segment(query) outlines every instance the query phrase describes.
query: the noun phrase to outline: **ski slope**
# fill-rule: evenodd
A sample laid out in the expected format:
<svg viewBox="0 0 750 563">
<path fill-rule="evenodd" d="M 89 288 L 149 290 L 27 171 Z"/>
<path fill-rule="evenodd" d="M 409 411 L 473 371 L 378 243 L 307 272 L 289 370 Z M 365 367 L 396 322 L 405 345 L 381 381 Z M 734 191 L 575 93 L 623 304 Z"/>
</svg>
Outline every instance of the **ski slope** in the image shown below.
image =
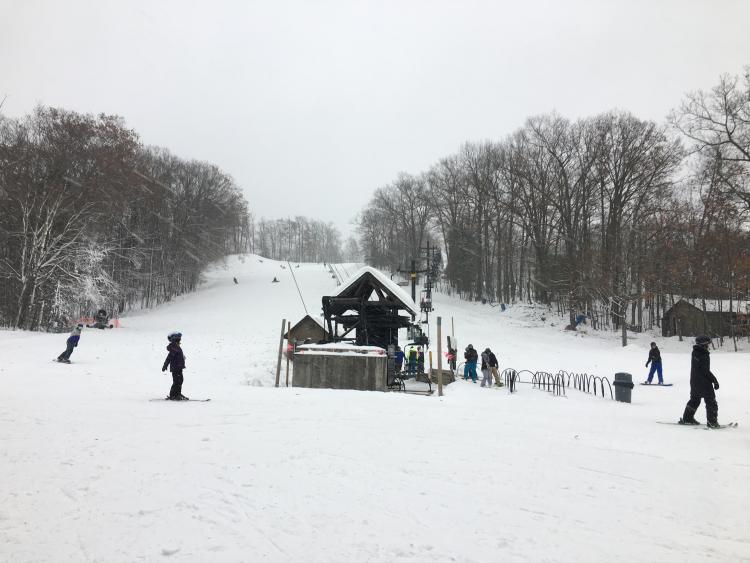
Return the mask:
<svg viewBox="0 0 750 563">
<path fill-rule="evenodd" d="M 281 319 L 299 320 L 305 312 L 289 269 L 272 260 L 236 256 L 209 272 L 201 290 L 155 309 L 127 315 L 118 330 L 85 329 L 69 366 L 51 362 L 64 348 L 66 335 L 0 331 L 0 560 L 12 562 L 144 561 L 235 562 L 612 561 L 749 561 L 750 451 L 748 352 L 713 352 L 711 365 L 719 380 L 719 421 L 739 421 L 739 428 L 719 431 L 655 424 L 679 418 L 689 393 L 690 342 L 658 338 L 669 388 L 635 387 L 630 406 L 569 389 L 566 397 L 556 397 L 522 384 L 516 394 L 459 381 L 445 388 L 445 397 L 273 387 Z M 492 347 L 503 368 L 581 371 L 611 377 L 615 371 L 631 372 L 636 382 L 645 379 L 649 335 L 640 335 L 623 350 L 617 334 L 563 332 L 564 320 L 523 305 L 501 310 L 436 294 L 433 301 L 447 335 L 453 322 L 460 346 Z M 187 366 L 183 391 L 187 396 L 213 399 L 206 403 L 149 402 L 167 394 L 172 379 L 161 371 L 168 331 L 181 330 Z M 322 264 L 292 265 L 310 314 L 320 314 L 320 296 L 334 292 L 337 284 Z"/>
</svg>

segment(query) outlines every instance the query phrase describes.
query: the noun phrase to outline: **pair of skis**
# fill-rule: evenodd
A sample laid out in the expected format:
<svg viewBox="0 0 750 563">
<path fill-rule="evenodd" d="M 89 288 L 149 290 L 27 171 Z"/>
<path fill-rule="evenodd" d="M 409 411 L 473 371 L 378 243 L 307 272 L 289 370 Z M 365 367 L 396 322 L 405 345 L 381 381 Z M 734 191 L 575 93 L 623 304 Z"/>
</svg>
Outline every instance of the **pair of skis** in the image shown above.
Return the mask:
<svg viewBox="0 0 750 563">
<path fill-rule="evenodd" d="M 733 422 L 715 427 L 710 427 L 706 425 L 702 424 L 697 425 L 693 424 L 683 424 L 678 422 L 656 421 L 660 424 L 677 425 L 696 429 L 713 430 L 731 428 L 738 428 L 738 422 Z"/>
<path fill-rule="evenodd" d="M 179 401 L 175 400 L 174 401 L 168 397 L 164 397 L 166 398 L 153 398 L 148 400 L 152 402 L 158 401 L 162 401 L 185 402 L 208 402 L 212 400 L 210 398 L 202 399 L 184 399 Z"/>
</svg>

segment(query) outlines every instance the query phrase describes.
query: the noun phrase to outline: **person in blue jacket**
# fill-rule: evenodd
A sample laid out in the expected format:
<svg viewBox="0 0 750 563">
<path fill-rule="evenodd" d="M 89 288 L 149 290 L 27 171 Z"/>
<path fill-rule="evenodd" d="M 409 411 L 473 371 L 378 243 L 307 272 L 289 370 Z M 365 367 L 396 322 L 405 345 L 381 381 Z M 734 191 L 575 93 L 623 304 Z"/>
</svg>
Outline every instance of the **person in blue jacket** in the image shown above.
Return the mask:
<svg viewBox="0 0 750 563">
<path fill-rule="evenodd" d="M 404 353 L 399 346 L 396 346 L 396 350 L 394 355 L 395 365 L 395 371 L 397 375 L 401 373 L 405 356 Z"/>
<path fill-rule="evenodd" d="M 169 343 L 167 347 L 168 355 L 163 364 L 162 371 L 163 373 L 169 366 L 173 381 L 167 400 L 190 400 L 181 393 L 183 381 L 183 371 L 185 368 L 185 357 L 180 345 L 182 334 L 179 332 L 173 332 L 168 335 Z"/>
<path fill-rule="evenodd" d="M 69 359 L 74 349 L 78 344 L 82 330 L 83 324 L 78 324 L 72 331 L 66 342 L 66 350 L 58 356 L 57 361 L 63 363 L 71 363 Z"/>
</svg>

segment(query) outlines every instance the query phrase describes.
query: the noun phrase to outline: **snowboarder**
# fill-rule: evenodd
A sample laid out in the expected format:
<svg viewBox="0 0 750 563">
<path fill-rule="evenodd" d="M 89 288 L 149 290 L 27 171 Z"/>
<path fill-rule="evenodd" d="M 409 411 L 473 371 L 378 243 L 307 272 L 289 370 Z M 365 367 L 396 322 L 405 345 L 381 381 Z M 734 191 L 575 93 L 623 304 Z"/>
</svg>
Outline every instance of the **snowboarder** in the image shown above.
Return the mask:
<svg viewBox="0 0 750 563">
<path fill-rule="evenodd" d="M 487 347 L 481 355 L 481 369 L 483 376 L 481 383 L 481 387 L 492 387 L 492 381 L 490 367 L 490 355 L 491 351 Z"/>
<path fill-rule="evenodd" d="M 651 363 L 651 368 L 645 383 L 651 384 L 653 377 L 655 371 L 658 376 L 658 384 L 663 385 L 662 363 L 661 359 L 660 352 L 655 342 L 650 342 L 651 347 L 649 353 L 648 359 L 645 365 L 648 367 Z"/>
<path fill-rule="evenodd" d="M 57 361 L 62 363 L 66 363 L 70 364 L 70 357 L 72 353 L 74 348 L 77 347 L 79 341 L 83 326 L 82 324 L 78 324 L 77 326 L 73 328 L 66 342 L 66 350 L 58 356 Z"/>
<path fill-rule="evenodd" d="M 168 335 L 169 344 L 166 349 L 169 353 L 163 364 L 162 371 L 163 373 L 169 366 L 173 381 L 168 398 L 170 400 L 190 400 L 182 394 L 181 390 L 183 382 L 183 371 L 185 368 L 185 357 L 181 348 L 181 338 L 182 334 L 179 332 L 173 332 Z"/>
<path fill-rule="evenodd" d="M 715 390 L 719 389 L 718 381 L 710 369 L 710 354 L 708 348 L 711 342 L 710 336 L 701 335 L 696 338 L 691 357 L 690 399 L 686 405 L 684 413 L 678 423 L 683 424 L 701 424 L 694 417 L 702 398 L 705 403 L 707 418 L 707 427 L 712 428 L 718 428 L 718 406 L 715 396 Z"/>
<path fill-rule="evenodd" d="M 464 375 L 464 380 L 468 380 L 470 376 L 474 384 L 477 382 L 477 377 L 476 367 L 478 359 L 478 353 L 474 348 L 472 344 L 469 344 L 465 350 L 464 356 L 466 364 Z"/>
<path fill-rule="evenodd" d="M 404 357 L 404 353 L 399 346 L 396 346 L 396 350 L 394 355 L 395 367 L 395 372 L 398 376 L 401 372 L 402 368 L 405 356 Z"/>
</svg>

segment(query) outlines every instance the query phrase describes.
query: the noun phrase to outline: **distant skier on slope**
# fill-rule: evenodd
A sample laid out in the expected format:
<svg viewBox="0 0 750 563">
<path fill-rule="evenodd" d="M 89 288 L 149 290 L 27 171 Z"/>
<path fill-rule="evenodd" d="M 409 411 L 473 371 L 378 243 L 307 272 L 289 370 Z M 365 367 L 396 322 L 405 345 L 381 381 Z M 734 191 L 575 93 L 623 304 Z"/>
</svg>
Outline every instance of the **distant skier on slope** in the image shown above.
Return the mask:
<svg viewBox="0 0 750 563">
<path fill-rule="evenodd" d="M 702 398 L 705 403 L 707 418 L 707 426 L 711 428 L 720 428 L 718 421 L 718 406 L 714 391 L 719 389 L 718 381 L 710 369 L 710 354 L 708 348 L 711 342 L 710 336 L 701 335 L 696 338 L 691 357 L 690 399 L 686 405 L 684 413 L 679 423 L 696 425 L 701 423 L 694 418 Z"/>
<path fill-rule="evenodd" d="M 659 349 L 655 342 L 650 342 L 651 347 L 646 365 L 647 368 L 651 363 L 651 367 L 646 382 L 647 384 L 651 384 L 653 377 L 655 371 L 658 376 L 658 384 L 663 384 L 662 362 Z"/>
<path fill-rule="evenodd" d="M 185 357 L 180 345 L 182 333 L 178 332 L 173 332 L 168 335 L 169 343 L 167 347 L 168 355 L 163 364 L 162 371 L 163 373 L 169 366 L 173 381 L 168 398 L 170 400 L 190 400 L 181 393 L 183 381 L 183 371 L 185 368 Z"/>
<path fill-rule="evenodd" d="M 73 352 L 73 350 L 78 344 L 82 330 L 83 324 L 79 324 L 73 328 L 66 342 L 66 350 L 57 357 L 57 361 L 63 363 L 71 363 L 69 359 Z"/>
</svg>

